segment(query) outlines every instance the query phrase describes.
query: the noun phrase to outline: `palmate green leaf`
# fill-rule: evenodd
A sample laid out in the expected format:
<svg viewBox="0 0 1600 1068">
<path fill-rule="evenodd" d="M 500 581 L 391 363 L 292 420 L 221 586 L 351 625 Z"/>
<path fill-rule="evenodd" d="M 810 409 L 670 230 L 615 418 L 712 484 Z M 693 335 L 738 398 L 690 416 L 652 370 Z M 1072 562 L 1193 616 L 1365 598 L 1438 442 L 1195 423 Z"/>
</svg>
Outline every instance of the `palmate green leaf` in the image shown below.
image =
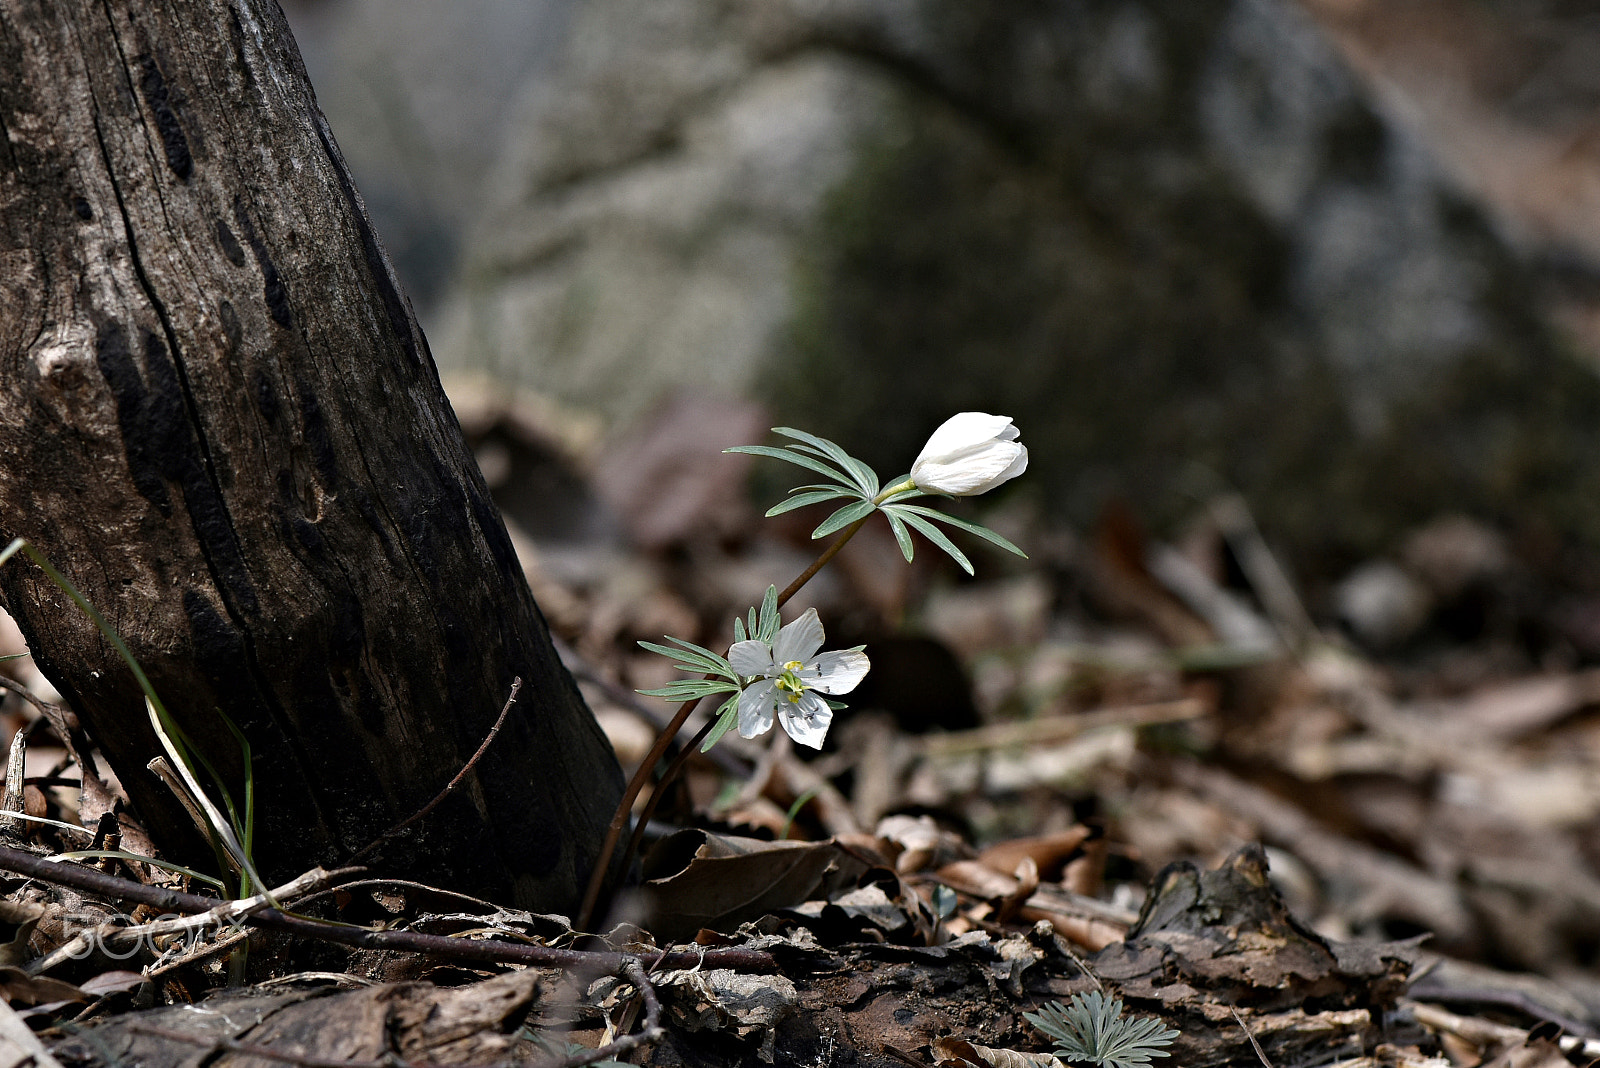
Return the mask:
<svg viewBox="0 0 1600 1068">
<path fill-rule="evenodd" d="M 807 468 L 823 475 L 846 489 L 855 489 L 853 478 L 812 455 L 804 453 L 792 448 L 765 446 L 736 446 L 724 450 L 725 453 L 737 453 L 761 456 L 788 461 Z"/>
<path fill-rule="evenodd" d="M 814 504 L 830 500 L 845 498 L 856 498 L 860 495 L 855 491 L 837 488 L 830 490 L 819 490 L 801 493 L 791 497 L 766 511 L 764 517 L 771 517 Z"/>
<path fill-rule="evenodd" d="M 665 639 L 686 652 L 690 653 L 703 660 L 712 666 L 727 670 L 729 666 L 725 658 L 707 648 L 672 635 L 666 635 Z"/>
<path fill-rule="evenodd" d="M 735 683 L 722 680 L 678 680 L 662 687 L 635 691 L 643 695 L 681 701 L 702 699 L 718 693 L 739 692 L 740 687 Z"/>
<path fill-rule="evenodd" d="M 735 692 L 718 708 L 716 725 L 707 736 L 701 747 L 701 753 L 707 752 L 736 724 L 739 693 Z"/>
<path fill-rule="evenodd" d="M 820 524 L 811 534 L 811 539 L 818 539 L 843 528 L 872 513 L 878 507 L 871 499 L 857 501 L 839 509 Z"/>
<path fill-rule="evenodd" d="M 970 575 L 974 574 L 974 569 L 969 559 L 940 531 L 930 521 L 908 510 L 912 506 L 898 505 L 886 505 L 883 510 L 894 513 L 905 522 L 925 536 L 939 548 L 949 555 Z"/>
<path fill-rule="evenodd" d="M 675 666 L 688 671 L 699 671 L 720 676 L 737 681 L 729 663 L 722 657 L 705 648 L 672 636 L 666 636 L 666 640 L 682 648 L 675 648 L 641 640 L 637 644 L 645 649 L 673 660 Z"/>
<path fill-rule="evenodd" d="M 1167 1027 L 1158 1019 L 1150 1017 L 1122 1017 L 1122 1000 L 1108 998 L 1098 990 L 1084 994 L 1077 994 L 1065 1005 L 1058 1001 L 1046 1003 L 1036 1012 L 1023 1014 L 1027 1020 L 1054 1040 L 1059 1054 L 1069 1060 L 1090 1062 L 1110 1068 L 1143 1068 L 1155 1057 L 1166 1057 L 1170 1055 L 1163 1047 L 1170 1044 L 1180 1033 Z"/>
<path fill-rule="evenodd" d="M 875 496 L 880 488 L 879 480 L 870 466 L 848 454 L 842 447 L 831 441 L 793 428 L 777 427 L 774 432 L 803 442 L 818 454 L 833 461 L 853 476 L 856 484 L 867 498 Z"/>
<path fill-rule="evenodd" d="M 987 540 L 1001 548 L 1027 559 L 1027 554 L 1011 542 L 995 532 L 978 524 L 951 516 L 925 506 L 913 505 L 901 505 L 904 509 L 934 520 L 954 526 Z"/>
</svg>

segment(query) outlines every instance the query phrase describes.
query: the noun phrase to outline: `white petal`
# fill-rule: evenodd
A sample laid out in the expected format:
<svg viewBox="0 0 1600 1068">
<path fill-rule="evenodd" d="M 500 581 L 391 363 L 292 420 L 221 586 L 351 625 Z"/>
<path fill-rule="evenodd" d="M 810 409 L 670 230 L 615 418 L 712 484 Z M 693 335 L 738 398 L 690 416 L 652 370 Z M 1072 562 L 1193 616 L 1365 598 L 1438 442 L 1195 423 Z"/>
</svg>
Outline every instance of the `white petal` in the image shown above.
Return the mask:
<svg viewBox="0 0 1600 1068">
<path fill-rule="evenodd" d="M 806 663 L 821 649 L 824 639 L 824 630 L 815 608 L 810 608 L 801 616 L 780 629 L 772 646 L 772 662 L 780 668 L 787 663 L 795 661 Z"/>
<path fill-rule="evenodd" d="M 850 692 L 860 683 L 870 669 L 870 661 L 864 653 L 859 651 L 831 651 L 820 654 L 813 665 L 809 665 L 813 670 L 803 675 L 809 687 L 824 693 L 837 695 Z"/>
<path fill-rule="evenodd" d="M 1028 452 L 1025 446 L 1019 446 L 1019 451 L 1017 456 L 994 483 L 996 485 L 1020 475 L 1026 470 L 1028 463 Z"/>
<path fill-rule="evenodd" d="M 796 743 L 820 750 L 831 723 L 833 711 L 824 700 L 807 691 L 801 695 L 797 704 L 781 700 L 778 714 L 784 729 Z"/>
<path fill-rule="evenodd" d="M 773 671 L 774 665 L 772 650 L 766 643 L 754 640 L 735 642 L 729 649 L 728 659 L 733 671 L 742 677 L 770 675 Z"/>
<path fill-rule="evenodd" d="M 993 488 L 1026 468 L 1026 449 L 1015 441 L 991 441 L 979 448 L 941 460 L 923 462 L 913 466 L 911 474 L 918 487 L 927 491 L 960 496 L 976 495 Z"/>
<path fill-rule="evenodd" d="M 939 462 L 974 446 L 997 439 L 1015 440 L 1018 434 L 1009 417 L 977 412 L 963 412 L 953 416 L 933 432 L 917 459 L 914 468 L 926 461 Z"/>
<path fill-rule="evenodd" d="M 738 704 L 738 733 L 745 738 L 754 738 L 770 730 L 773 724 L 776 684 L 776 680 L 765 680 L 746 687 L 741 693 Z"/>
</svg>

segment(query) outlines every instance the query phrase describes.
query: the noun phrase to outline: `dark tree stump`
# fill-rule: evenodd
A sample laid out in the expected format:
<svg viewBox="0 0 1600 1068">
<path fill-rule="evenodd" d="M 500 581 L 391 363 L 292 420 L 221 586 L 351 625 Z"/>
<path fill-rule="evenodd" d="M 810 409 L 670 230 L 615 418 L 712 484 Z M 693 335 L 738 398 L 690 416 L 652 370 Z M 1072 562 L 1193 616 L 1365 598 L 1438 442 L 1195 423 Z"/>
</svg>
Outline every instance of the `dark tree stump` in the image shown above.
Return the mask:
<svg viewBox="0 0 1600 1068">
<path fill-rule="evenodd" d="M 477 748 L 518 674 L 527 681 L 518 705 L 474 777 L 386 854 L 386 867 L 540 909 L 570 906 L 622 785 L 614 757 L 554 652 L 502 525 L 441 389 L 434 364 L 314 97 L 289 30 L 274 0 L 0 0 L 0 534 L 30 538 L 121 631 L 180 724 L 239 790 L 240 755 L 217 710 L 245 730 L 255 749 L 258 862 L 274 875 L 337 861 L 421 807 Z M 144 766 L 158 750 L 134 682 L 107 644 L 37 569 L 18 558 L 0 570 L 0 593 L 48 675 L 103 749 L 159 843 L 192 854 L 198 842 L 179 807 Z"/>
</svg>

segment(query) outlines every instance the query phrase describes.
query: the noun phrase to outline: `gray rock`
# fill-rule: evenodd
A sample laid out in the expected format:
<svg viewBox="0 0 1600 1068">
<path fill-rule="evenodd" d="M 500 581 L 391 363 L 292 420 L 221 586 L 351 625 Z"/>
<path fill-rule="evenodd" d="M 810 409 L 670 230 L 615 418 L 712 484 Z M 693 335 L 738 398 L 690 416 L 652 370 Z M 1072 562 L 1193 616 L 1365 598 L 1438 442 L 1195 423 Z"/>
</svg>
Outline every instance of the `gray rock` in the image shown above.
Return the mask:
<svg viewBox="0 0 1600 1068">
<path fill-rule="evenodd" d="M 1475 208 L 1454 192 L 1415 137 L 1379 113 L 1303 11 L 1281 0 L 1021 0 L 1003 5 L 937 0 L 595 0 L 577 7 L 562 57 L 526 90 L 434 349 L 444 367 L 483 369 L 625 422 L 683 386 L 766 400 L 782 422 L 830 434 L 889 474 L 903 469 L 931 428 L 958 409 L 1006 412 L 1021 425 L 1035 461 L 1016 489 L 1081 522 L 1121 496 L 1161 527 L 1221 487 L 1237 487 L 1305 573 L 1326 572 L 1439 512 L 1462 512 L 1600 538 L 1600 500 L 1588 462 L 1600 440 L 1600 386 L 1544 325 L 1527 273 Z"/>
</svg>

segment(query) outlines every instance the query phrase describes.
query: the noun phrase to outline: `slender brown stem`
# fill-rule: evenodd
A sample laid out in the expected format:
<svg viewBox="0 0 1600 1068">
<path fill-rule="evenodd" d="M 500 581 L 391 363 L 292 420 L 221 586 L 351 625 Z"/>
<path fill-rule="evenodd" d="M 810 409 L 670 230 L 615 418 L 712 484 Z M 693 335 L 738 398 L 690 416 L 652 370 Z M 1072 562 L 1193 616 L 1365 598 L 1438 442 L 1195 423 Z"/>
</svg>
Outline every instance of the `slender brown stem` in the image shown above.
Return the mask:
<svg viewBox="0 0 1600 1068">
<path fill-rule="evenodd" d="M 453 791 L 482 758 L 501 729 L 516 699 L 522 685 L 522 678 L 515 677 L 511 685 L 509 695 L 501 711 L 480 746 L 472 756 L 435 797 L 414 814 L 392 827 L 348 859 L 348 863 L 354 863 L 378 849 L 412 825 L 425 817 Z"/>
<path fill-rule="evenodd" d="M 589 929 L 595 908 L 604 886 L 611 859 L 634 803 L 653 769 L 700 699 L 683 702 L 672 719 L 662 731 L 630 780 L 608 827 L 594 866 L 574 928 L 581 931 Z"/>
<path fill-rule="evenodd" d="M 834 557 L 865 523 L 872 513 L 869 513 L 843 530 L 840 536 L 825 549 L 814 562 L 783 590 L 778 596 L 777 605 L 781 608 L 813 577 Z"/>
<path fill-rule="evenodd" d="M 661 732 L 630 780 L 608 827 L 589 880 L 575 926 L 579 930 L 588 930 L 605 883 L 610 863 L 635 802 L 654 769 L 700 700 L 694 699 L 683 703 L 671 720 Z M 779 594 L 777 603 L 780 608 L 829 562 L 869 519 L 871 513 L 845 528 L 817 559 Z M 675 761 L 671 770 L 678 769 L 703 738 L 703 734 Z M 645 812 L 653 812 L 655 799 L 668 781 L 664 779 L 652 792 Z M 624 858 L 623 872 L 631 861 L 639 836 L 635 834 Z M 641 828 L 648 819 L 647 815 L 639 821 Z"/>
<path fill-rule="evenodd" d="M 716 724 L 716 718 L 709 719 L 689 742 L 682 747 L 667 767 L 647 798 L 635 824 L 624 854 L 624 870 L 638 852 L 648 825 L 655 813 L 658 803 L 665 791 L 697 751 Z"/>
</svg>

